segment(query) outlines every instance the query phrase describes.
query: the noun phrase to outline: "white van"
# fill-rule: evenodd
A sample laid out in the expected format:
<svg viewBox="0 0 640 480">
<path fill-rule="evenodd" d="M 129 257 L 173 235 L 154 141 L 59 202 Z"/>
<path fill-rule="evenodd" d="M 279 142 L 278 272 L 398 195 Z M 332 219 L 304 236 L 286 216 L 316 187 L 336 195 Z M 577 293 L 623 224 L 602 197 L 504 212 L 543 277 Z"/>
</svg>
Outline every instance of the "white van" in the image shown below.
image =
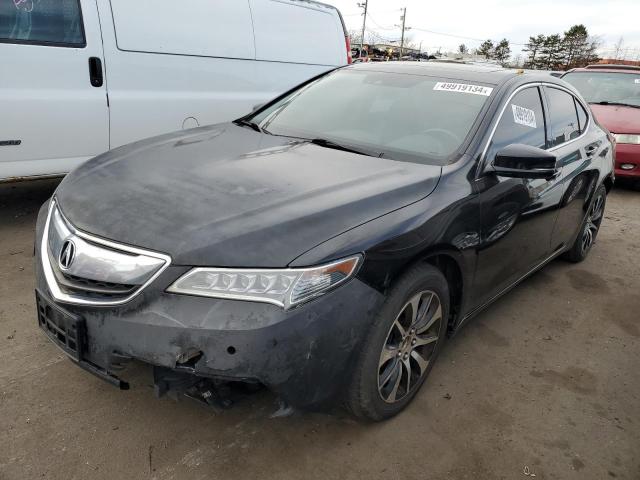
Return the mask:
<svg viewBox="0 0 640 480">
<path fill-rule="evenodd" d="M 139 139 L 171 131 L 231 120 L 251 111 L 254 106 L 274 97 L 308 78 L 350 61 L 350 49 L 342 17 L 336 8 L 310 0 L 0 0 L 0 180 L 37 176 L 64 174 L 82 162 L 102 152 Z"/>
</svg>

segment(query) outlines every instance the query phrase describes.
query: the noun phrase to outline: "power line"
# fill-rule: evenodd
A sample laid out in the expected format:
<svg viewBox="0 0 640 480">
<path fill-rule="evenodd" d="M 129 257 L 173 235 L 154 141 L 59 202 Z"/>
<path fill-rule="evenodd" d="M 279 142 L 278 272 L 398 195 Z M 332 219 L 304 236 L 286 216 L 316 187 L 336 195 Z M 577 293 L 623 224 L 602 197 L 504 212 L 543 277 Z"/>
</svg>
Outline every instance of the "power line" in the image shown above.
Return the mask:
<svg viewBox="0 0 640 480">
<path fill-rule="evenodd" d="M 477 38 L 454 34 L 439 32 L 431 30 L 413 26 L 412 25 L 411 29 L 426 33 L 443 36 L 478 42 L 483 42 L 488 38 Z M 398 26 L 394 26 L 390 27 L 384 26 L 377 22 L 373 16 L 368 12 L 368 17 L 369 21 L 375 25 L 378 29 L 388 31 L 397 31 L 401 28 Z M 526 43 L 510 42 L 511 45 L 518 46 L 525 46 L 528 44 Z"/>
<path fill-rule="evenodd" d="M 462 39 L 480 42 L 484 42 L 487 38 L 483 39 L 477 38 L 458 35 L 439 32 L 434 31 L 417 27 L 412 27 L 413 30 L 416 30 L 437 35 L 445 36 Z M 510 42 L 511 45 L 522 46 L 528 45 L 525 43 Z"/>
<path fill-rule="evenodd" d="M 370 12 L 368 15 L 369 20 L 381 30 L 392 31 L 398 30 L 398 28 L 394 27 L 384 27 L 379 24 L 372 16 Z"/>
</svg>

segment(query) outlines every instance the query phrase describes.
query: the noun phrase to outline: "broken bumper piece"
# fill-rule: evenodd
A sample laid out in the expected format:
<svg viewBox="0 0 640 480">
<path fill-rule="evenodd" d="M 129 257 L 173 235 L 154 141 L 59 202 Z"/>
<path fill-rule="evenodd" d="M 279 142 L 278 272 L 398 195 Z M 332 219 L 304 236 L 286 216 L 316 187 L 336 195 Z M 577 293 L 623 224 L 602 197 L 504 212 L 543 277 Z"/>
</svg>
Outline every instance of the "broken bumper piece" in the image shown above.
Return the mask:
<svg viewBox="0 0 640 480">
<path fill-rule="evenodd" d="M 353 280 L 320 298 L 290 310 L 267 304 L 224 299 L 215 299 L 167 293 L 165 288 L 184 272 L 184 267 L 170 267 L 136 299 L 118 307 L 91 307 L 57 303 L 51 300 L 38 261 L 38 322 L 49 338 L 61 348 L 82 368 L 120 388 L 126 389 L 129 385 L 120 378 L 122 369 L 129 360 L 134 359 L 174 372 L 178 372 L 194 379 L 210 379 L 217 388 L 224 382 L 239 382 L 264 385 L 293 407 L 315 409 L 334 402 L 344 391 L 358 350 L 381 300 L 381 294 L 358 279 Z M 170 383 L 156 383 L 157 393 L 161 393 Z"/>
</svg>

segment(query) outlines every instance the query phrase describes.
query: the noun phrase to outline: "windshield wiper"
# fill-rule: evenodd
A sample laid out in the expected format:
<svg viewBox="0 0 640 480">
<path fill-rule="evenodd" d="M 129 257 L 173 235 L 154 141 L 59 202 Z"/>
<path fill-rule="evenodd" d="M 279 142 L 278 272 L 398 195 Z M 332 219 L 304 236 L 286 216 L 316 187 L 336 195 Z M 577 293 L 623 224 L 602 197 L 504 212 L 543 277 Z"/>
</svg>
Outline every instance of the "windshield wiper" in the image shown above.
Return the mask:
<svg viewBox="0 0 640 480">
<path fill-rule="evenodd" d="M 256 131 L 263 133 L 269 133 L 268 131 L 262 128 L 256 123 L 250 120 L 246 119 L 240 119 L 233 122 L 238 125 L 250 127 Z"/>
<path fill-rule="evenodd" d="M 604 101 L 601 101 L 597 102 L 588 102 L 591 104 L 604 105 L 619 106 L 623 106 L 635 108 L 640 108 L 640 105 L 637 105 L 620 102 Z"/>
<path fill-rule="evenodd" d="M 352 147 L 340 144 L 327 139 L 320 138 L 307 139 L 311 143 L 322 147 L 345 151 L 362 155 L 371 156 L 381 156 L 376 153 L 368 153 L 364 151 L 356 149 Z"/>
</svg>

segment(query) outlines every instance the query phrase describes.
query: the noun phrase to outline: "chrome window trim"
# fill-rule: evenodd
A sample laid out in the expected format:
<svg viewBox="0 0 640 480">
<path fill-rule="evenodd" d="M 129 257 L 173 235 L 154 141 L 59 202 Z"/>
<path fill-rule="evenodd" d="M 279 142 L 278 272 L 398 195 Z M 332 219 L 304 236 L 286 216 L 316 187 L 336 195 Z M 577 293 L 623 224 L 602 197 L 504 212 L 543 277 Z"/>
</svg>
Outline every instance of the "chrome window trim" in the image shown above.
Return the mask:
<svg viewBox="0 0 640 480">
<path fill-rule="evenodd" d="M 62 212 L 58 209 L 59 214 L 73 234 L 88 241 L 114 249 L 139 255 L 143 255 L 163 260 L 164 264 L 144 283 L 128 296 L 117 300 L 95 300 L 65 293 L 59 287 L 50 263 L 50 259 L 48 251 L 50 220 L 56 204 L 55 197 L 50 203 L 42 237 L 40 241 L 40 256 L 46 283 L 55 300 L 69 304 L 89 306 L 115 306 L 124 304 L 130 301 L 138 295 L 167 269 L 171 263 L 171 257 L 165 254 L 126 245 L 89 234 L 74 227 L 64 216 Z"/>
<path fill-rule="evenodd" d="M 576 96 L 574 92 L 564 86 L 548 82 L 533 82 L 522 85 L 514 90 L 509 96 L 505 102 L 491 129 L 491 132 L 481 154 L 477 178 L 483 174 L 487 165 L 487 153 L 498 126 L 508 106 L 513 98 L 520 92 L 528 88 L 541 87 L 547 87 L 556 88 L 564 91 L 572 96 L 584 108 L 587 115 L 587 122 L 584 131 L 577 137 L 566 142 L 545 150 L 551 152 L 559 148 L 564 147 L 583 138 L 591 126 L 592 120 L 592 114 L 590 108 L 585 107 L 581 99 Z M 545 139 L 548 117 L 549 113 L 545 107 L 545 101 L 541 99 L 545 117 Z"/>
</svg>

